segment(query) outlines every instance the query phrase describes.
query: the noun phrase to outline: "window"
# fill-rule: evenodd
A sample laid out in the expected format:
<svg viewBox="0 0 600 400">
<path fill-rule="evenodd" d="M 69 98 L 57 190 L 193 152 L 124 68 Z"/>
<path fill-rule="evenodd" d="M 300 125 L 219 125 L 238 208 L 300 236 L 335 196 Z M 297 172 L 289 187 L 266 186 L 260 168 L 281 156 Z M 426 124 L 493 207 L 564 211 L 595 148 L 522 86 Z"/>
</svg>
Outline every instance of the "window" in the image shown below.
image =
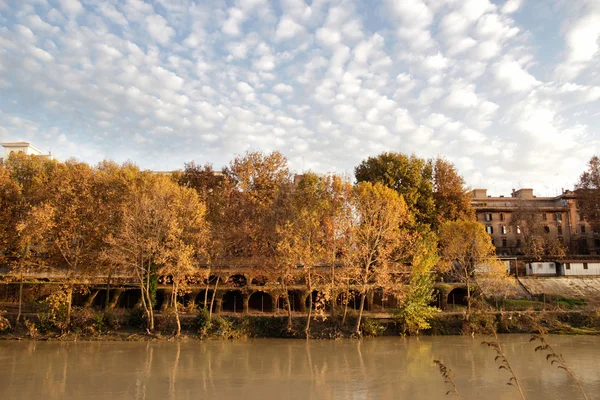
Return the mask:
<svg viewBox="0 0 600 400">
<path fill-rule="evenodd" d="M 586 233 L 586 229 L 585 225 L 581 225 L 580 228 L 580 230 L 582 234 L 585 233 Z"/>
<path fill-rule="evenodd" d="M 560 222 L 561 220 L 562 222 L 562 214 L 560 213 L 556 213 L 555 216 L 555 220 Z"/>
<path fill-rule="evenodd" d="M 580 213 L 579 216 L 579 220 L 582 221 L 584 220 L 583 214 Z"/>
<path fill-rule="evenodd" d="M 570 263 L 566 263 L 565 265 L 567 270 L 570 270 L 571 268 Z"/>
<path fill-rule="evenodd" d="M 519 239 L 517 239 L 516 243 L 516 247 L 519 248 L 521 244 L 521 240 Z"/>
<path fill-rule="evenodd" d="M 544 229 L 545 233 L 550 233 L 550 228 L 547 224 L 545 227 L 544 225 Z"/>
<path fill-rule="evenodd" d="M 588 263 L 583 263 L 583 269 L 586 270 L 588 269 Z"/>
<path fill-rule="evenodd" d="M 504 221 L 505 219 L 504 214 L 502 213 L 499 214 L 500 220 L 500 221 Z"/>
<path fill-rule="evenodd" d="M 547 216 L 546 213 L 542 213 L 542 220 L 546 221 L 547 220 Z"/>
<path fill-rule="evenodd" d="M 562 225 L 558 225 L 557 228 L 559 236 L 561 233 L 562 235 Z"/>
<path fill-rule="evenodd" d="M 485 221 L 492 221 L 492 214 L 490 213 L 486 213 L 485 216 Z"/>
<path fill-rule="evenodd" d="M 506 226 L 502 225 L 501 228 L 501 232 L 502 234 L 506 234 L 507 233 L 507 229 Z"/>
<path fill-rule="evenodd" d="M 600 247 L 600 239 L 594 239 L 594 243 L 595 247 Z"/>
<path fill-rule="evenodd" d="M 520 234 L 521 233 L 521 229 L 520 226 L 517 226 L 516 228 L 517 234 Z"/>
<path fill-rule="evenodd" d="M 506 238 L 502 238 L 502 247 L 507 247 L 507 240 Z"/>
<path fill-rule="evenodd" d="M 495 242 L 493 238 L 491 241 L 491 243 L 494 247 L 495 246 Z"/>
<path fill-rule="evenodd" d="M 489 234 L 493 234 L 493 227 L 488 225 L 487 227 L 486 225 L 486 232 Z"/>
</svg>

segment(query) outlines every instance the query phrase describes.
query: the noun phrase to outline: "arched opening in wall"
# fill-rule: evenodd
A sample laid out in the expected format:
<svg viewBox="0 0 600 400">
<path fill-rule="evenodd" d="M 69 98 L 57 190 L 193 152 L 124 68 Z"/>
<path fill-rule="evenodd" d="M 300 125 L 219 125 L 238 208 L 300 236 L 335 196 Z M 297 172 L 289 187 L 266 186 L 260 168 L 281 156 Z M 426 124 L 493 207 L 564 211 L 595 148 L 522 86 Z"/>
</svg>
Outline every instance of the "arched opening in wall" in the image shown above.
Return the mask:
<svg viewBox="0 0 600 400">
<path fill-rule="evenodd" d="M 212 289 L 207 291 L 203 290 L 196 296 L 195 303 L 199 309 L 209 309 L 212 299 L 213 293 Z M 212 311 L 215 312 L 216 310 L 216 299 L 217 301 L 216 297 L 213 303 Z"/>
<path fill-rule="evenodd" d="M 178 296 L 177 299 L 178 303 L 184 307 L 188 307 L 190 303 L 191 299 L 191 295 L 190 293 L 186 293 L 182 296 Z"/>
<path fill-rule="evenodd" d="M 155 299 L 154 306 L 153 308 L 156 310 L 160 310 L 165 302 L 168 304 L 170 301 L 170 296 L 168 295 L 167 294 L 165 290 L 157 290 Z"/>
<path fill-rule="evenodd" d="M 245 276 L 240 274 L 235 274 L 237 275 L 233 275 L 227 280 L 227 284 L 234 287 L 243 287 L 247 285 L 247 280 Z"/>
<path fill-rule="evenodd" d="M 260 286 L 265 286 L 268 281 L 268 280 L 266 276 L 256 276 L 258 277 L 254 277 L 251 281 L 251 285 Z"/>
<path fill-rule="evenodd" d="M 134 307 L 141 299 L 141 291 L 138 289 L 131 289 L 123 292 L 119 298 L 116 306 L 119 308 L 125 308 L 129 309 Z"/>
<path fill-rule="evenodd" d="M 224 312 L 232 312 L 239 313 L 243 312 L 243 297 L 241 291 L 237 290 L 231 290 L 226 292 L 223 296 L 222 301 L 222 306 L 221 310 Z"/>
<path fill-rule="evenodd" d="M 447 300 L 448 307 L 465 306 L 467 305 L 467 290 L 464 288 L 456 288 L 449 292 L 448 297 L 448 302 Z"/>
<path fill-rule="evenodd" d="M 301 297 L 299 292 L 292 290 L 288 290 L 288 296 L 290 303 L 291 312 L 300 311 L 301 307 L 300 308 L 301 302 Z M 287 312 L 288 308 L 287 309 L 286 299 L 284 295 L 278 297 L 278 302 L 277 306 L 278 310 L 283 310 L 281 311 Z"/>
<path fill-rule="evenodd" d="M 99 290 L 97 294 L 94 298 L 92 303 L 92 307 L 101 309 L 105 308 L 107 299 L 107 290 L 103 289 L 104 290 Z M 93 295 L 92 293 L 89 295 Z"/>
<path fill-rule="evenodd" d="M 216 284 L 218 278 L 219 278 L 218 275 L 210 275 L 208 278 L 204 279 L 203 283 L 206 285 L 207 284 L 213 286 Z M 219 283 L 221 283 L 223 282 L 222 278 L 220 279 L 219 279 Z"/>
<path fill-rule="evenodd" d="M 331 307 L 331 303 L 330 300 L 327 300 L 324 293 L 316 290 L 314 290 L 311 295 L 307 296 L 305 300 L 305 304 L 307 308 L 307 310 L 310 305 L 310 300 L 312 295 L 312 306 L 313 310 L 319 310 L 330 311 Z"/>
<path fill-rule="evenodd" d="M 74 289 L 73 294 L 71 301 L 72 306 L 83 306 L 85 305 L 87 300 L 91 294 L 89 293 L 85 293 L 81 291 L 77 291 L 75 290 Z"/>
<path fill-rule="evenodd" d="M 351 291 L 341 293 L 337 296 L 336 303 L 338 306 L 345 307 L 347 302 L 348 308 L 357 310 L 360 308 L 361 298 L 361 294 L 354 290 L 349 290 Z M 365 298 L 365 310 L 368 310 L 368 302 Z"/>
<path fill-rule="evenodd" d="M 268 312 L 272 312 L 273 310 L 272 297 L 268 293 L 262 292 L 254 292 L 249 298 L 248 306 L 249 310 L 253 311 Z"/>
<path fill-rule="evenodd" d="M 373 294 L 373 303 L 370 308 L 370 310 L 375 312 L 388 310 L 398 308 L 398 304 L 397 297 L 392 293 L 387 292 L 381 289 L 376 289 Z"/>
</svg>

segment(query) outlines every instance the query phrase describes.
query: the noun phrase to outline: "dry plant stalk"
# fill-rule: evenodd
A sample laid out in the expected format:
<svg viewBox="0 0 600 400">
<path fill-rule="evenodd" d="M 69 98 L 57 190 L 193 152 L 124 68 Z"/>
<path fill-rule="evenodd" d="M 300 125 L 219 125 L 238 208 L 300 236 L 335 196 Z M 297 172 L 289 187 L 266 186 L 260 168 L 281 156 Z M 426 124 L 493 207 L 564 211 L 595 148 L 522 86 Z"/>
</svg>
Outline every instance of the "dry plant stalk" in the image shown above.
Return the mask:
<svg viewBox="0 0 600 400">
<path fill-rule="evenodd" d="M 442 361 L 438 360 L 434 360 L 434 362 L 438 368 L 441 376 L 444 378 L 444 382 L 452 386 L 452 389 L 447 391 L 445 395 L 449 395 L 450 393 L 454 393 L 458 399 L 461 399 L 454 381 L 454 374 L 452 370 L 445 365 Z"/>
<path fill-rule="evenodd" d="M 534 335 L 530 338 L 530 342 L 535 342 L 533 341 L 539 340 L 541 344 L 535 348 L 535 352 L 546 352 L 546 360 L 550 362 L 551 365 L 556 365 L 558 369 L 562 369 L 566 371 L 569 376 L 571 377 L 578 387 L 584 399 L 589 400 L 582 386 L 579 381 L 572 372 L 567 365 L 562 355 L 556 352 L 553 347 L 549 344 L 545 337 L 544 333 L 540 330 L 539 334 Z"/>
<path fill-rule="evenodd" d="M 521 399 L 526 400 L 523 392 L 519 382 L 504 352 L 500 343 L 496 332 L 494 331 L 493 333 L 495 341 L 483 341 L 482 344 L 487 346 L 493 348 L 496 353 L 495 361 L 500 360 L 500 366 L 497 368 L 500 370 L 504 369 L 508 371 L 511 376 L 507 384 L 508 385 L 516 387 L 519 392 Z"/>
</svg>

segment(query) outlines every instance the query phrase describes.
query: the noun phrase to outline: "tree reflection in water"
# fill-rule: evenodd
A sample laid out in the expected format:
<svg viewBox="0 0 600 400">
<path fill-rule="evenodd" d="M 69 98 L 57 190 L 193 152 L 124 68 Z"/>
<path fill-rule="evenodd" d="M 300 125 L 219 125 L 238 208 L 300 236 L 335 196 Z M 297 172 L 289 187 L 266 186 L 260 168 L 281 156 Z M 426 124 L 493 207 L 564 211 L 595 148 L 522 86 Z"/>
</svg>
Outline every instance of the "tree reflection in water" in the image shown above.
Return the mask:
<svg viewBox="0 0 600 400">
<path fill-rule="evenodd" d="M 505 385 L 488 350 L 480 346 L 481 338 L 461 337 L 396 338 L 326 341 L 280 340 L 149 342 L 89 342 L 85 343 L 31 342 L 0 342 L 0 399 L 160 399 L 190 399 L 207 398 L 223 400 L 236 399 L 423 399 L 442 398 L 446 389 L 432 361 L 439 358 L 454 371 L 457 385 L 463 398 L 480 398 L 483 392 L 487 399 L 506 399 L 514 397 L 513 389 Z M 499 337 L 529 400 L 553 398 L 578 398 L 578 389 L 563 373 L 547 366 L 545 360 L 535 353 L 525 334 Z M 600 380 L 596 361 L 600 354 L 600 337 L 553 336 L 552 340 L 568 358 L 587 392 L 591 394 L 600 393 Z"/>
</svg>

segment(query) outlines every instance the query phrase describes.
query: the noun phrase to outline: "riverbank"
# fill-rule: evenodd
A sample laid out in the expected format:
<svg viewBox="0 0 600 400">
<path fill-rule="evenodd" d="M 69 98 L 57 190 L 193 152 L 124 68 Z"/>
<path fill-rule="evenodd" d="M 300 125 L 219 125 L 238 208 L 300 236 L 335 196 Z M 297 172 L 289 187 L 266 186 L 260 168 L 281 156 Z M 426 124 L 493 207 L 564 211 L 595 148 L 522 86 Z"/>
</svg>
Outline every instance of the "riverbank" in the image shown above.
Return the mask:
<svg viewBox="0 0 600 400">
<path fill-rule="evenodd" d="M 4 315 L 11 326 L 0 333 L 0 340 L 58 340 L 69 341 L 86 340 L 117 341 L 151 341 L 174 340 L 176 329 L 175 318 L 170 314 L 158 314 L 155 319 L 155 330 L 151 333 L 145 329 L 142 316 L 136 312 L 101 311 L 82 309 L 74 311 L 70 332 L 64 333 L 44 315 L 28 314 L 18 326 L 13 315 Z M 536 333 L 541 329 L 547 332 L 557 334 L 600 335 L 600 314 L 599 310 L 587 311 L 531 311 L 493 312 L 474 312 L 468 321 L 463 313 L 455 312 L 451 313 L 443 312 L 436 314 L 429 322 L 431 327 L 416 333 L 420 335 L 479 335 L 495 331 L 499 333 Z M 196 315 L 181 315 L 182 330 L 179 340 L 243 339 L 252 338 L 278 338 L 305 339 L 306 316 L 294 316 L 292 330 L 287 330 L 287 316 L 224 315 L 214 316 L 209 320 L 206 314 L 201 312 Z M 353 331 L 356 320 L 356 315 L 348 315 L 345 321 L 340 317 L 326 318 L 317 317 L 311 321 L 310 338 L 315 339 L 332 339 L 357 338 Z M 390 318 L 380 318 L 364 317 L 362 323 L 362 337 L 398 336 L 406 334 L 402 325 Z"/>
</svg>

